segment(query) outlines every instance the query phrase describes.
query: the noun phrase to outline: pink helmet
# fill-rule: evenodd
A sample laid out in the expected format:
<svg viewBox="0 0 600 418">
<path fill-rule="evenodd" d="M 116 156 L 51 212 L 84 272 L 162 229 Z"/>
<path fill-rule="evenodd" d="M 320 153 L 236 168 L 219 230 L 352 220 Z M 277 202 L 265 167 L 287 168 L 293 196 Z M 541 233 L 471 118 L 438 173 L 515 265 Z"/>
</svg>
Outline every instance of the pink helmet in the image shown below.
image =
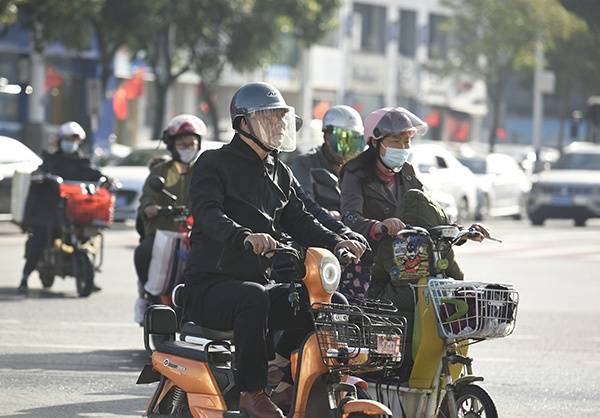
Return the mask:
<svg viewBox="0 0 600 418">
<path fill-rule="evenodd" d="M 196 135 L 203 138 L 207 133 L 207 128 L 204 122 L 199 118 L 190 114 L 183 114 L 176 116 L 170 120 L 166 128 L 163 132 L 163 139 L 167 144 L 177 136 L 186 135 Z"/>
<path fill-rule="evenodd" d="M 368 142 L 374 139 L 379 139 L 389 135 L 396 135 L 406 131 L 410 132 L 414 135 L 422 135 L 426 133 L 428 128 L 427 124 L 422 120 L 411 112 L 404 108 L 400 107 L 395 108 L 385 107 L 376 110 L 370 113 L 365 120 L 365 130 L 364 135 Z"/>
</svg>

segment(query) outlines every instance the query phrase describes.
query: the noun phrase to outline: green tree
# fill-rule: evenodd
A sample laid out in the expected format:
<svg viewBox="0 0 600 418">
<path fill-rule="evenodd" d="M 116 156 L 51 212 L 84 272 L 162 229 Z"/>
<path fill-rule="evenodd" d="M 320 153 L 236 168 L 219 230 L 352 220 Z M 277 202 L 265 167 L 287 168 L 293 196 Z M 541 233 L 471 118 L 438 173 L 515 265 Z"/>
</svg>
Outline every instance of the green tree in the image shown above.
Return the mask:
<svg viewBox="0 0 600 418">
<path fill-rule="evenodd" d="M 283 34 L 289 33 L 306 45 L 310 45 L 323 36 L 330 26 L 335 12 L 339 6 L 339 0 L 224 0 L 217 2 L 206 0 L 188 0 L 184 2 L 173 2 L 166 0 L 153 0 L 154 10 L 148 13 L 147 32 L 141 31 L 138 35 L 137 46 L 146 51 L 148 61 L 155 72 L 155 89 L 157 100 L 153 124 L 153 136 L 158 136 L 163 128 L 164 120 L 165 98 L 169 88 L 187 70 L 195 70 L 202 78 L 202 92 L 206 100 L 211 103 L 212 91 L 219 79 L 224 66 L 228 61 L 236 70 L 248 70 L 267 63 L 273 56 Z M 218 133 L 216 107 L 211 105 L 213 124 Z"/>
<path fill-rule="evenodd" d="M 507 82 L 515 71 L 533 68 L 535 45 L 538 40 L 542 41 L 547 49 L 551 49 L 557 40 L 567 37 L 574 27 L 574 17 L 563 8 L 557 0 L 443 0 L 444 4 L 450 8 L 454 13 L 448 21 L 446 28 L 451 36 L 461 47 L 454 48 L 444 69 L 454 72 L 466 73 L 482 79 L 486 82 L 488 96 L 492 111 L 492 118 L 489 139 L 490 152 L 494 150 L 497 129 L 503 125 L 500 116 L 505 100 Z"/>
</svg>

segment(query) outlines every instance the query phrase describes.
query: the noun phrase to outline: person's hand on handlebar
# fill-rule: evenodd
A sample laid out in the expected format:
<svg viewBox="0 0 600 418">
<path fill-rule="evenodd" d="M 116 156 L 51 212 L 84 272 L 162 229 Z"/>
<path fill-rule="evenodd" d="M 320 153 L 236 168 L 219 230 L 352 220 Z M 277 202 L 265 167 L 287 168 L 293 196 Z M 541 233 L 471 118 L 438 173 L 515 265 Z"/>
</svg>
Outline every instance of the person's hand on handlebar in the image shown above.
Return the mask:
<svg viewBox="0 0 600 418">
<path fill-rule="evenodd" d="M 361 257 L 366 250 L 366 245 L 358 241 L 354 240 L 347 240 L 342 241 L 337 244 L 334 250 L 334 253 L 343 248 L 351 252 L 356 258 L 354 263 L 358 263 Z"/>
<path fill-rule="evenodd" d="M 396 218 L 389 218 L 379 222 L 375 226 L 375 232 L 378 236 L 386 233 L 390 236 L 396 236 L 398 232 L 405 228 L 405 224 L 400 219 Z"/>
<path fill-rule="evenodd" d="M 160 208 L 162 208 L 158 205 L 149 205 L 145 207 L 143 211 L 147 218 L 153 218 L 157 216 L 158 216 Z"/>
<path fill-rule="evenodd" d="M 277 241 L 273 237 L 268 234 L 264 233 L 251 233 L 245 238 L 244 243 L 245 247 L 248 242 L 252 247 L 253 252 L 258 255 L 263 255 L 269 251 L 275 250 L 277 246 Z"/>
<path fill-rule="evenodd" d="M 473 223 L 469 228 L 470 231 L 473 231 L 473 233 L 468 235 L 467 238 L 474 241 L 480 242 L 487 238 L 490 238 L 490 233 L 488 228 L 482 224 L 478 223 Z"/>
</svg>

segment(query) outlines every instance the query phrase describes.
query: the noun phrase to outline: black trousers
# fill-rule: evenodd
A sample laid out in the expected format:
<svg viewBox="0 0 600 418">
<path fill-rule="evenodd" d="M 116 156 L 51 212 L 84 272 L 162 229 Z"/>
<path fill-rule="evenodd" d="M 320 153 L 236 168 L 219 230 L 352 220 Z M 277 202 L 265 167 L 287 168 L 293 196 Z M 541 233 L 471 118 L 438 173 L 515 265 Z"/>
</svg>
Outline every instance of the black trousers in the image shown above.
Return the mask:
<svg viewBox="0 0 600 418">
<path fill-rule="evenodd" d="M 288 359 L 292 351 L 298 348 L 307 334 L 314 328 L 311 316 L 306 308 L 307 304 L 305 292 L 300 291 L 301 297 L 300 306 L 305 307 L 295 314 L 288 301 L 289 287 L 286 283 L 266 287 L 256 283 L 239 281 L 231 279 L 216 279 L 192 286 L 186 286 L 185 319 L 218 330 L 234 330 L 236 381 L 240 391 L 253 391 L 263 389 L 267 386 L 267 363 L 269 358 L 267 340 L 267 331 L 284 330 L 274 351 Z"/>
<path fill-rule="evenodd" d="M 26 261 L 23 270 L 23 277 L 28 277 L 36 268 L 43 254 L 43 252 L 49 241 L 50 235 L 55 233 L 53 229 L 46 226 L 33 226 L 26 242 L 25 247 L 25 257 Z"/>
<path fill-rule="evenodd" d="M 142 240 L 134 252 L 134 262 L 136 271 L 138 278 L 138 293 L 140 297 L 144 297 L 145 292 L 144 290 L 144 286 L 148 279 L 149 268 L 151 261 L 154 242 L 154 235 L 149 235 Z"/>
</svg>

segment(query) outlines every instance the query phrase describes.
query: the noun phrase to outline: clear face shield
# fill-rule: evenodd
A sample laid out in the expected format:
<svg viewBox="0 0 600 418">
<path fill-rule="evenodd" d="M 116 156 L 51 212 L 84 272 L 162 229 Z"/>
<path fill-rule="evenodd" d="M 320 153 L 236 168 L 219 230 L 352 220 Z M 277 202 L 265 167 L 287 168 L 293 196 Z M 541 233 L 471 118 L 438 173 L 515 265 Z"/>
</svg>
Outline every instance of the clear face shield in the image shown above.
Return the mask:
<svg viewBox="0 0 600 418">
<path fill-rule="evenodd" d="M 248 114 L 246 118 L 252 133 L 267 147 L 274 150 L 276 149 L 283 152 L 290 152 L 296 150 L 296 117 L 294 107 L 260 110 Z"/>
</svg>

